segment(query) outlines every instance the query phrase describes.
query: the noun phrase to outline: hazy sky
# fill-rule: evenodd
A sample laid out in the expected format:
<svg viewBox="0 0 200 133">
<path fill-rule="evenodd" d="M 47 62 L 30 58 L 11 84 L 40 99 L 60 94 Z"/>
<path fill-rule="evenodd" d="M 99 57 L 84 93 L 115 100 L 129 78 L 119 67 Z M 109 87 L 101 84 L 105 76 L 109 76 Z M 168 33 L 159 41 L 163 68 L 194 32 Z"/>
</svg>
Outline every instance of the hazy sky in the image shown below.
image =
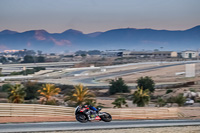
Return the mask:
<svg viewBox="0 0 200 133">
<path fill-rule="evenodd" d="M 13 30 L 21 32 L 29 30 L 38 29 L 44 29 L 51 33 L 56 32 L 60 33 L 68 29 L 74 29 L 82 31 L 85 33 L 88 33 L 98 31 L 104 31 L 117 28 L 148 28 L 159 29 L 178 30 L 182 30 L 190 28 L 200 24 L 200 0 L 0 0 L 0 31 L 7 29 Z"/>
</svg>

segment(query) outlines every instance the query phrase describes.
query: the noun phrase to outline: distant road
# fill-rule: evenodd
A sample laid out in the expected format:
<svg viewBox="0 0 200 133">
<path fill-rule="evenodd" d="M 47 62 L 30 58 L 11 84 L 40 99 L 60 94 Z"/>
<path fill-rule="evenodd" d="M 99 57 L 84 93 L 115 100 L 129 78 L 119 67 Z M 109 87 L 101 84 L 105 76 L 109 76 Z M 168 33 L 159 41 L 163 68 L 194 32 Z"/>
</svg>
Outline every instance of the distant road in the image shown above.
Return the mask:
<svg viewBox="0 0 200 133">
<path fill-rule="evenodd" d="M 90 122 L 86 123 L 72 122 L 55 122 L 35 123 L 29 123 L 9 124 L 0 124 L 0 132 L 8 133 L 9 132 L 27 132 L 46 131 L 58 131 L 77 130 L 82 130 L 101 129 L 115 129 L 126 128 L 145 127 L 158 127 L 177 126 L 185 126 L 196 125 L 200 125 L 200 120 L 129 120 L 127 121 L 117 121 L 107 122 Z"/>
<path fill-rule="evenodd" d="M 62 67 L 66 67 L 75 66 L 73 65 L 81 62 L 49 62 L 47 63 L 28 63 L 12 64 L 2 64 L 1 63 L 0 68 L 2 68 L 2 73 L 9 73 L 15 71 L 22 71 L 22 70 L 25 66 L 26 68 L 41 67 L 52 68 L 56 67 L 54 68 Z"/>
<path fill-rule="evenodd" d="M 19 67 L 38 67 L 36 66 L 41 67 L 42 66 L 47 67 L 51 67 L 64 66 L 68 66 L 73 65 L 77 63 L 81 63 L 79 62 L 50 62 L 46 63 L 26 63 L 12 64 L 2 64 L 1 63 L 0 68 L 5 68 L 10 67 L 14 68 Z"/>
<path fill-rule="evenodd" d="M 157 69 L 169 67 L 181 65 L 188 64 L 196 63 L 199 61 L 194 62 L 196 61 L 191 61 L 193 62 L 184 62 L 172 64 L 159 66 L 155 66 L 146 68 L 138 69 L 134 69 L 119 71 L 105 74 L 101 75 L 96 75 L 92 77 L 88 78 L 84 78 L 75 80 L 74 81 L 85 84 L 98 84 L 100 83 L 96 82 L 98 80 L 111 77 L 115 77 L 127 75 L 140 72 L 148 71 Z"/>
</svg>

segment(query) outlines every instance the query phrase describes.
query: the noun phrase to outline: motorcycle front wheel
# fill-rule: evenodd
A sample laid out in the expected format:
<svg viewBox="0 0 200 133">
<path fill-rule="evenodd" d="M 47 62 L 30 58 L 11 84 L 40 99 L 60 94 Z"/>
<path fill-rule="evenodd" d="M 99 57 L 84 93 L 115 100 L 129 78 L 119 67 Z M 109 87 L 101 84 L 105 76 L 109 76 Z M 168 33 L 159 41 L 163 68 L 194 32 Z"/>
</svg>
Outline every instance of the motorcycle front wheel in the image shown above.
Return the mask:
<svg viewBox="0 0 200 133">
<path fill-rule="evenodd" d="M 103 113 L 105 114 L 101 116 L 101 118 L 104 122 L 108 122 L 112 121 L 112 116 L 108 113 Z"/>
<path fill-rule="evenodd" d="M 76 116 L 76 120 L 82 123 L 86 123 L 88 120 L 85 114 L 77 114 Z"/>
</svg>

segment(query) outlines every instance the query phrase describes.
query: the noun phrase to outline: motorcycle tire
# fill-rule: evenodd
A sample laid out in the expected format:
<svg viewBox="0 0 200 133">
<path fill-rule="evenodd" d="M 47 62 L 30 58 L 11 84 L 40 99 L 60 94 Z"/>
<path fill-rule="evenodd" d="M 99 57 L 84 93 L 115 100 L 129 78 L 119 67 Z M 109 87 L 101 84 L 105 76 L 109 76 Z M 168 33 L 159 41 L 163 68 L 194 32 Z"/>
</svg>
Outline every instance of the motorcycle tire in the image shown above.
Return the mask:
<svg viewBox="0 0 200 133">
<path fill-rule="evenodd" d="M 105 113 L 105 115 L 102 115 L 101 118 L 104 122 L 108 122 L 112 121 L 112 117 L 109 113 Z"/>
<path fill-rule="evenodd" d="M 88 120 L 87 116 L 84 114 L 77 114 L 76 116 L 76 120 L 82 123 L 86 123 Z"/>
</svg>

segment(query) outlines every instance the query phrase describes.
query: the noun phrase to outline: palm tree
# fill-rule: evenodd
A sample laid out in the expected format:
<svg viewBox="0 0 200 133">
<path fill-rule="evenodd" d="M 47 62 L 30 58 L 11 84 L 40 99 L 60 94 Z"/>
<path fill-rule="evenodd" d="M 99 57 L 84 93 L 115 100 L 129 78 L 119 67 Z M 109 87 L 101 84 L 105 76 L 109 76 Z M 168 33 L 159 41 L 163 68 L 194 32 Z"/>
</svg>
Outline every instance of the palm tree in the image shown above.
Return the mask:
<svg viewBox="0 0 200 133">
<path fill-rule="evenodd" d="M 8 98 L 9 102 L 14 103 L 23 103 L 24 99 L 24 98 L 26 95 L 25 89 L 21 84 L 17 84 L 15 85 L 11 85 L 8 89 Z"/>
<path fill-rule="evenodd" d="M 84 104 L 84 103 L 89 101 L 93 99 L 94 95 L 94 94 L 89 91 L 87 87 L 85 87 L 81 84 L 74 86 L 75 88 L 76 89 L 67 94 L 66 98 L 65 96 L 65 101 L 71 101 L 76 103 L 76 105 L 80 105 Z"/>
<path fill-rule="evenodd" d="M 47 104 L 51 101 L 55 100 L 55 97 L 54 96 L 60 93 L 61 89 L 60 91 L 60 88 L 56 88 L 54 84 L 45 84 L 41 90 L 39 90 L 37 91 L 41 94 L 40 95 L 44 96 L 41 98 L 41 103 L 43 103 Z"/>
<path fill-rule="evenodd" d="M 126 105 L 124 106 L 128 107 L 128 105 L 125 99 L 126 98 L 120 97 L 116 99 L 115 100 L 115 101 L 111 103 L 114 105 L 114 108 L 118 107 L 116 108 L 122 108 L 122 105 Z"/>
<path fill-rule="evenodd" d="M 133 104 L 137 104 L 138 107 L 143 107 L 147 104 L 148 104 L 150 100 L 149 91 L 148 89 L 144 90 L 143 90 L 142 86 L 140 89 L 138 86 L 138 90 L 134 92 L 133 97 Z"/>
</svg>

